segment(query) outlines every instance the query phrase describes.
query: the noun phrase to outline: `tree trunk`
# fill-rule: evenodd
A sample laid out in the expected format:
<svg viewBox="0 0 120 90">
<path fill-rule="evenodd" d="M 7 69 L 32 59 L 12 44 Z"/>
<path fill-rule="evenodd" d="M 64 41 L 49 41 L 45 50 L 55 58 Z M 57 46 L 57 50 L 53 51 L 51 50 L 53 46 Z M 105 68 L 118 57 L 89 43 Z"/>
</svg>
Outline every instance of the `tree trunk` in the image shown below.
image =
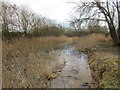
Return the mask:
<svg viewBox="0 0 120 90">
<path fill-rule="evenodd" d="M 120 2 L 117 1 L 116 4 L 117 11 L 118 17 L 118 29 L 117 30 L 118 38 L 119 46 L 120 44 Z"/>
<path fill-rule="evenodd" d="M 120 44 L 120 28 L 118 28 L 118 36 L 119 46 Z"/>
<path fill-rule="evenodd" d="M 118 45 L 119 43 L 117 34 L 115 29 L 113 25 L 108 25 L 109 27 L 111 37 L 114 43 L 114 45 Z"/>
<path fill-rule="evenodd" d="M 119 43 L 118 38 L 118 34 L 117 29 L 116 31 L 113 21 L 113 17 L 112 19 L 110 13 L 108 3 L 107 4 L 107 9 L 106 9 L 102 6 L 101 6 L 100 2 L 96 2 L 96 4 L 99 9 L 104 15 L 109 28 L 111 37 L 113 41 L 114 45 L 118 45 Z M 118 17 L 119 19 L 119 14 Z M 118 29 L 118 31 L 119 31 L 119 30 Z"/>
<path fill-rule="evenodd" d="M 26 37 L 27 35 L 27 31 L 25 29 L 24 33 Z"/>
<path fill-rule="evenodd" d="M 120 15 L 118 16 L 118 30 L 117 30 L 117 33 L 118 33 L 118 41 L 119 41 L 119 45 L 120 45 Z M 120 14 L 120 13 L 119 13 Z"/>
</svg>

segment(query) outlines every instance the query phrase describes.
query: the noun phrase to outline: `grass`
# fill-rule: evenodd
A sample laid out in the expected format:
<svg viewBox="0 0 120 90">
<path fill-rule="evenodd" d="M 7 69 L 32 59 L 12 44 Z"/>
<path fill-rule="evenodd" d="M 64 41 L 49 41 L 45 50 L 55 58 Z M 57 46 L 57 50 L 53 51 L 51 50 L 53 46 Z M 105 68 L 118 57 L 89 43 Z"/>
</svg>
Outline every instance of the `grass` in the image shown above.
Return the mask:
<svg viewBox="0 0 120 90">
<path fill-rule="evenodd" d="M 15 58 L 9 59 L 9 61 L 3 63 L 3 87 L 10 88 L 14 87 L 15 88 L 42 88 L 46 87 L 46 82 L 47 82 L 52 79 L 58 76 L 58 74 L 56 73 L 59 68 L 60 70 L 60 66 L 63 64 L 57 59 L 59 59 L 58 54 L 52 53 L 53 54 L 43 53 L 39 53 L 35 54 L 31 54 L 29 57 L 25 57 L 25 56 L 19 58 Z"/>
<path fill-rule="evenodd" d="M 105 88 L 118 88 L 118 59 L 117 58 L 115 59 L 109 59 L 109 62 L 108 59 L 105 63 L 106 68 L 104 68 L 108 71 L 107 72 L 103 73 L 103 77 L 100 81 L 100 87 Z M 109 66 L 109 67 L 108 68 L 108 66 Z"/>
<path fill-rule="evenodd" d="M 62 44 L 67 42 L 70 41 L 70 38 L 63 36 L 59 37 L 43 37 L 30 39 L 28 38 L 24 38 L 17 40 L 19 39 L 13 39 L 15 40 L 4 42 L 3 40 L 3 58 L 6 58 L 10 56 L 11 57 L 15 57 L 25 55 L 29 55 L 29 53 L 33 52 L 37 52 L 39 50 L 45 51 L 46 49 L 47 51 L 50 50 L 55 49 L 60 47 L 61 45 L 62 47 Z"/>
<path fill-rule="evenodd" d="M 101 34 L 91 34 L 93 35 L 84 36 L 76 39 L 76 44 L 77 42 L 76 49 L 81 51 L 84 50 L 86 49 L 84 48 L 90 48 L 95 47 L 98 43 L 103 42 L 107 42 L 111 41 L 111 38 L 109 37 L 106 38 L 105 35 Z"/>
<path fill-rule="evenodd" d="M 92 55 L 95 55 L 90 58 L 89 59 L 90 67 L 93 72 L 93 77 L 96 83 L 96 87 L 103 88 L 118 88 L 118 54 L 117 49 L 118 49 L 117 47 L 113 47 L 110 42 L 109 45 L 107 45 L 109 43 L 103 43 L 101 46 L 101 44 L 98 46 L 97 47 L 97 51 Z M 109 46 L 107 47 L 102 46 L 103 44 L 106 46 Z"/>
<path fill-rule="evenodd" d="M 77 38 L 76 40 L 77 46 L 76 44 L 76 49 L 84 52 L 87 52 L 88 57 L 90 68 L 92 72 L 92 74 L 93 80 L 95 84 L 94 87 L 99 88 L 118 88 L 118 47 L 113 46 L 112 41 L 110 37 L 105 37 L 104 35 L 100 34 L 95 34 L 91 35 L 83 37 Z"/>
<path fill-rule="evenodd" d="M 3 41 L 3 87 L 6 88 L 13 88 L 11 87 L 18 88 L 42 88 L 46 87 L 46 82 L 58 76 L 58 75 L 57 71 L 62 67 L 63 63 L 58 60 L 59 58 L 59 53 L 57 54 L 53 52 L 49 53 L 49 51 L 59 48 L 60 48 L 66 43 L 71 42 L 71 39 L 67 37 L 63 36 L 59 36 L 61 37 L 43 37 L 31 39 L 25 38 L 19 39 L 15 39 L 11 41 Z"/>
<path fill-rule="evenodd" d="M 50 80 L 57 77 L 60 74 L 56 73 L 62 68 L 63 62 L 58 61 L 59 57 L 59 53 L 53 53 L 55 52 L 48 53 L 52 50 L 58 49 L 63 47 L 65 43 L 72 42 L 76 42 L 76 50 L 84 51 L 85 50 L 89 50 L 91 51 L 86 54 L 88 54 L 90 67 L 92 71 L 92 76 L 94 80 L 95 84 L 95 87 L 104 88 L 117 88 L 118 86 L 118 48 L 113 46 L 112 45 L 111 41 L 112 41 L 110 37 L 105 37 L 104 35 L 100 34 L 94 34 L 86 36 L 69 38 L 64 36 L 56 37 L 43 37 L 31 39 L 25 38 L 19 39 L 15 39 L 11 41 L 3 41 L 3 87 L 10 88 L 14 87 L 15 88 L 22 88 L 20 87 L 28 88 L 26 87 L 33 88 L 42 88 L 46 87 L 46 83 Z"/>
</svg>

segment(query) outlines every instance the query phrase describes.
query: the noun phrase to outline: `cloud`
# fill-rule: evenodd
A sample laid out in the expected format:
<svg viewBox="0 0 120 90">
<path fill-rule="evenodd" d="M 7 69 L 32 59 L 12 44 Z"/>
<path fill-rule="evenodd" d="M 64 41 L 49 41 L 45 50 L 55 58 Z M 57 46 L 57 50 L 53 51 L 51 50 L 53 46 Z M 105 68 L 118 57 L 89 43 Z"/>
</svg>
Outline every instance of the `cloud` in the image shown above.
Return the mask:
<svg viewBox="0 0 120 90">
<path fill-rule="evenodd" d="M 16 3 L 18 5 L 27 5 L 35 12 L 41 14 L 41 15 L 57 21 L 60 22 L 65 22 L 69 19 L 71 12 L 71 11 L 73 7 L 73 6 L 70 5 L 72 4 L 68 4 L 67 1 L 68 0 L 9 0 L 13 3 Z"/>
</svg>

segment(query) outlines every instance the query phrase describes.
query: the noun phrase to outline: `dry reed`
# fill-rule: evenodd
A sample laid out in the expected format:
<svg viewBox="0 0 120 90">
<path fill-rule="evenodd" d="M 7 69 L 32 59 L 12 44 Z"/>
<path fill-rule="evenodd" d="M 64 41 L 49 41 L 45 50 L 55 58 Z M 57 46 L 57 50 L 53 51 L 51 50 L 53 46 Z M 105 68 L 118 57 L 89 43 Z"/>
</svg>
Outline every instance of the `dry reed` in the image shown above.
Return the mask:
<svg viewBox="0 0 120 90">
<path fill-rule="evenodd" d="M 84 36 L 76 39 L 76 44 L 77 42 L 76 49 L 79 50 L 84 50 L 86 48 L 90 48 L 95 46 L 99 43 L 102 42 L 106 42 L 111 41 L 111 38 L 109 37 L 106 38 L 105 35 L 99 34 L 91 34 L 93 35 Z"/>
<path fill-rule="evenodd" d="M 49 54 L 50 53 L 46 53 L 46 51 L 52 50 L 56 48 L 60 48 L 65 43 L 70 41 L 72 40 L 67 37 L 63 36 L 59 37 L 43 37 L 31 39 L 25 38 L 23 38 L 19 40 L 14 40 L 14 42 L 12 42 L 8 43 L 3 41 L 3 78 L 3 87 L 6 88 L 13 88 L 11 87 L 18 88 L 23 88 L 21 87 L 28 88 L 26 87 L 33 88 L 41 88 L 46 87 L 46 85 L 45 83 L 49 80 L 56 77 L 57 75 L 56 71 L 60 68 L 63 63 L 58 60 L 59 59 L 59 55 L 55 53 Z M 41 53 L 42 52 L 44 53 Z"/>
</svg>

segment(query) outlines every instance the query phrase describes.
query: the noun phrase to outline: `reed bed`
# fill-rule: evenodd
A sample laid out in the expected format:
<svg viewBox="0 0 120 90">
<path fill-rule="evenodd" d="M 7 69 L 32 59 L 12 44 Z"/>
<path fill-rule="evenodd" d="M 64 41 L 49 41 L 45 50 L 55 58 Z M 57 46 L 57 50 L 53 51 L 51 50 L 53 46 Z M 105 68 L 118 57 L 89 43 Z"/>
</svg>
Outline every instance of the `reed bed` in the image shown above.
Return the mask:
<svg viewBox="0 0 120 90">
<path fill-rule="evenodd" d="M 76 44 L 77 42 L 76 47 L 76 49 L 79 50 L 85 50 L 85 48 L 91 48 L 102 42 L 107 42 L 111 41 L 111 38 L 109 37 L 105 37 L 105 35 L 101 34 L 94 34 L 86 36 L 85 36 L 78 38 L 76 38 Z"/>
</svg>

